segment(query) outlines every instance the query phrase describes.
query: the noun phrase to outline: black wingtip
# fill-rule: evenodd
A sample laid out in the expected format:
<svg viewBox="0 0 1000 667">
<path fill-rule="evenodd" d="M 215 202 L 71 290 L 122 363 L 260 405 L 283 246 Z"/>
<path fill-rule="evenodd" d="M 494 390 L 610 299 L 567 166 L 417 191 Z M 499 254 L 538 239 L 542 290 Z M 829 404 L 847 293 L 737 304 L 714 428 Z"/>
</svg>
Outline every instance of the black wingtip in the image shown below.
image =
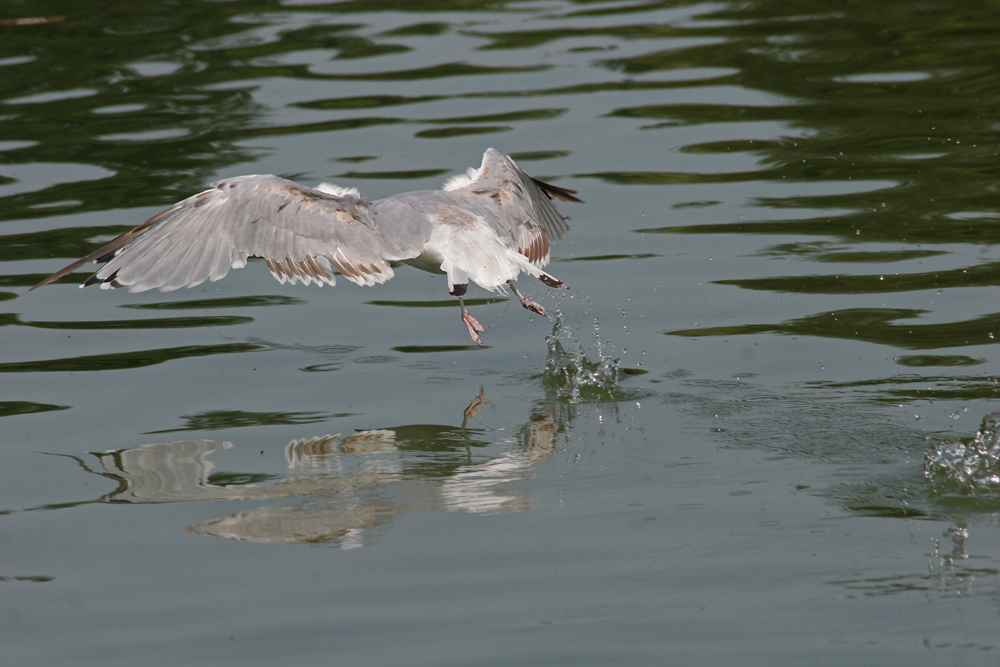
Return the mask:
<svg viewBox="0 0 1000 667">
<path fill-rule="evenodd" d="M 65 267 L 37 284 L 25 292 L 23 296 L 36 289 L 55 282 L 69 274 L 81 266 L 92 261 L 103 263 L 111 260 L 118 252 L 122 248 L 133 239 L 146 231 L 153 225 L 178 209 L 178 204 L 151 218 L 129 231 L 117 237 L 95 251 Z M 95 281 L 93 275 L 82 286 L 92 285 L 96 282 L 109 282 L 109 280 Z M 203 193 L 197 197 L 202 197 Z"/>
<path fill-rule="evenodd" d="M 551 199 L 558 199 L 562 201 L 578 203 L 584 203 L 582 200 L 574 196 L 578 191 L 560 187 L 532 178 L 531 180 Z"/>
</svg>

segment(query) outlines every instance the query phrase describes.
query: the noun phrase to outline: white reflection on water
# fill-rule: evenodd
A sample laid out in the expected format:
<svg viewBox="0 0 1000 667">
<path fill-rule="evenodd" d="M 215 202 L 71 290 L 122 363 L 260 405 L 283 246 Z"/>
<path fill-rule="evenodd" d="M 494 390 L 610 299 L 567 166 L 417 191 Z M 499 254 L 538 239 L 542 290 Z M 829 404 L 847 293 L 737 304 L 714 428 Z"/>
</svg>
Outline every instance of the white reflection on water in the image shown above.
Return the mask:
<svg viewBox="0 0 1000 667">
<path fill-rule="evenodd" d="M 566 426 L 556 422 L 554 408 L 537 408 L 516 438 L 495 437 L 509 448 L 503 454 L 480 461 L 474 460 L 472 448 L 482 448 L 495 438 L 491 434 L 459 428 L 418 425 L 362 431 L 345 437 L 338 434 L 292 440 L 285 448 L 287 475 L 268 485 L 212 478 L 215 465 L 209 456 L 235 445 L 204 439 L 151 444 L 95 455 L 105 470 L 101 474 L 118 482 L 119 488 L 98 500 L 142 504 L 189 501 L 270 500 L 302 496 L 298 502 L 233 513 L 186 527 L 188 532 L 245 541 L 277 543 L 331 543 L 346 549 L 363 545 L 367 532 L 406 512 L 443 510 L 478 513 L 519 512 L 530 508 L 530 498 L 513 483 L 530 475 L 531 469 L 548 459 L 555 449 L 556 437 Z M 482 393 L 465 409 L 465 423 L 484 406 Z M 435 464 L 426 468 L 429 452 Z"/>
</svg>

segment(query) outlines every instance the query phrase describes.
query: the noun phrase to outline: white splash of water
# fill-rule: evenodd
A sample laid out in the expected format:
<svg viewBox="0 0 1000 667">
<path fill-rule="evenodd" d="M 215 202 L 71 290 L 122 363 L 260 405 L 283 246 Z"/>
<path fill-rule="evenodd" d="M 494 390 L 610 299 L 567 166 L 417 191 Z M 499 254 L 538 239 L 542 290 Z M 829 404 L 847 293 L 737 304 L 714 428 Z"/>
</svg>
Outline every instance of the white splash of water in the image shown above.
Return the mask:
<svg viewBox="0 0 1000 667">
<path fill-rule="evenodd" d="M 926 455 L 924 468 L 925 476 L 939 491 L 956 491 L 964 495 L 973 495 L 1000 492 L 1000 412 L 993 412 L 984 417 L 979 430 L 971 440 L 955 442 L 944 442 L 937 446 L 934 452 Z"/>
<path fill-rule="evenodd" d="M 636 394 L 621 388 L 619 384 L 620 373 L 620 360 L 612 357 L 608 351 L 608 344 L 602 341 L 598 321 L 593 319 L 593 333 L 596 343 L 593 351 L 597 358 L 592 360 L 571 328 L 566 325 L 561 309 L 557 306 L 552 312 L 555 320 L 552 333 L 546 338 L 548 350 L 543 380 L 547 390 L 560 402 L 575 403 L 614 402 L 634 398 Z"/>
</svg>

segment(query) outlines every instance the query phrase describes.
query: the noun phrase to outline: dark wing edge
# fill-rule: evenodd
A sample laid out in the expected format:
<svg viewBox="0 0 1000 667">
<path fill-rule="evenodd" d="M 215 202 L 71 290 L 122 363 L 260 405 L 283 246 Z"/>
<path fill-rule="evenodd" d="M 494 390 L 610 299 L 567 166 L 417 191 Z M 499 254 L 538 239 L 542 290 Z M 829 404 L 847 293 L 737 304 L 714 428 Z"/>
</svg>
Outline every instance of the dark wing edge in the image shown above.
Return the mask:
<svg viewBox="0 0 1000 667">
<path fill-rule="evenodd" d="M 111 259 L 116 252 L 175 210 L 177 205 L 156 215 L 146 221 L 114 239 L 98 249 L 49 276 L 26 291 L 23 296 L 39 288 L 55 282 L 70 274 L 78 268 L 90 262 L 103 263 Z M 86 286 L 86 282 L 80 286 Z"/>
<path fill-rule="evenodd" d="M 536 186 L 537 186 L 551 199 L 558 199 L 562 201 L 584 204 L 586 202 L 574 196 L 579 191 L 559 187 L 533 178 L 529 176 Z"/>
<path fill-rule="evenodd" d="M 577 191 L 559 187 L 534 178 L 529 175 L 514 162 L 510 157 L 500 153 L 503 158 L 503 163 L 506 168 L 521 184 L 528 196 L 537 217 L 536 222 L 540 225 L 551 240 L 556 241 L 561 240 L 570 229 L 569 225 L 566 221 L 570 217 L 558 209 L 551 200 L 556 199 L 567 202 L 584 203 L 581 199 L 573 196 Z"/>
</svg>

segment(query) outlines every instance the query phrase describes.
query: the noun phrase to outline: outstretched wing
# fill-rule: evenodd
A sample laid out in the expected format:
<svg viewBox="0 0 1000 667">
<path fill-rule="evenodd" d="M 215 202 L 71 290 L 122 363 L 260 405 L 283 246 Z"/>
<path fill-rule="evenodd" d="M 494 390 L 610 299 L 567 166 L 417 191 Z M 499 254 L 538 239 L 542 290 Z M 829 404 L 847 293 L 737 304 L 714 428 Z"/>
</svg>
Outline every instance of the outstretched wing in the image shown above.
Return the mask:
<svg viewBox="0 0 1000 667">
<path fill-rule="evenodd" d="M 182 201 L 37 284 L 32 290 L 58 280 L 89 261 L 107 262 L 81 286 L 100 283 L 102 287 L 128 287 L 130 291 L 160 290 L 168 291 L 221 279 L 232 269 L 244 267 L 249 256 L 262 256 L 273 275 L 281 282 L 335 284 L 334 270 L 358 284 L 369 285 L 385 282 L 393 276 L 393 270 L 384 257 L 383 242 L 368 211 L 368 201 L 351 192 L 329 194 L 271 175 L 254 175 L 228 179 L 212 184 L 212 188 Z"/>
<path fill-rule="evenodd" d="M 443 189 L 447 191 L 458 191 L 489 198 L 497 207 L 491 223 L 497 228 L 498 233 L 512 237 L 518 245 L 518 249 L 533 262 L 548 255 L 548 240 L 560 240 L 569 229 L 566 216 L 553 204 L 552 199 L 579 203 L 583 202 L 574 196 L 576 191 L 562 188 L 534 179 L 521 169 L 509 156 L 490 147 L 484 154 L 481 166 L 477 169 L 470 168 L 465 175 L 459 175 L 448 180 Z M 537 231 L 545 231 L 543 236 Z"/>
</svg>

